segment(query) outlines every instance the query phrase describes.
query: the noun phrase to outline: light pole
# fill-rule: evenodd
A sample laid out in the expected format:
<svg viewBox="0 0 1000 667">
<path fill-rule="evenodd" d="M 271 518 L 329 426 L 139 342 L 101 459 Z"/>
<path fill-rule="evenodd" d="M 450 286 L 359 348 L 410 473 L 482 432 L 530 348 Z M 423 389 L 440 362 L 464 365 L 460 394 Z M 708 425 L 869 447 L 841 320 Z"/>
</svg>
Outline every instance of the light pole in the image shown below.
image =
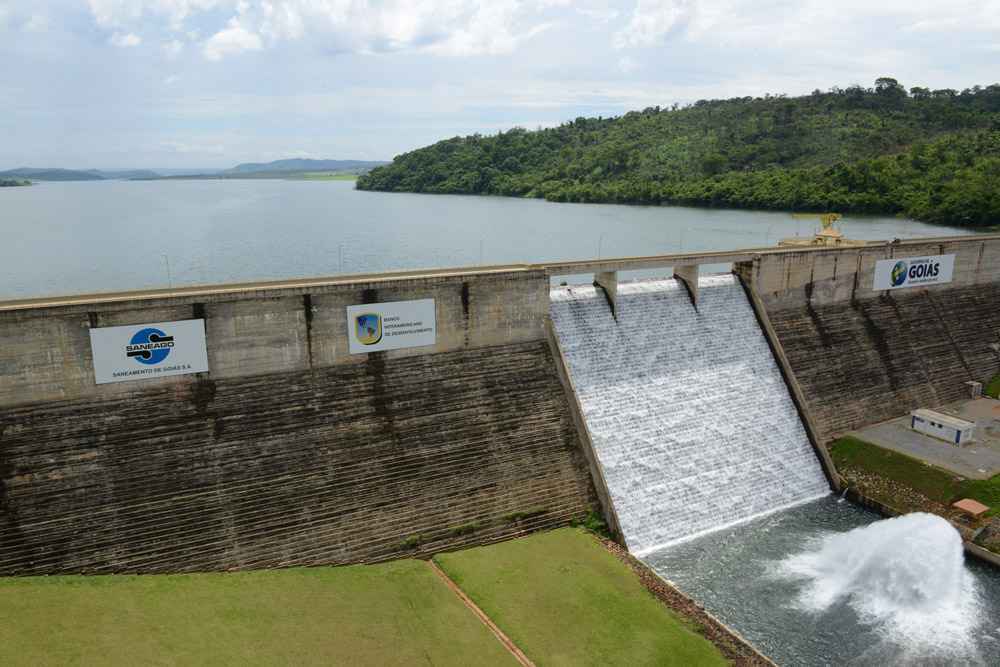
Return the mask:
<svg viewBox="0 0 1000 667">
<path fill-rule="evenodd" d="M 167 277 L 168 281 L 168 287 L 172 288 L 172 278 L 169 260 L 168 254 L 164 253 L 163 256 L 165 264 Z"/>
<path fill-rule="evenodd" d="M 774 223 L 772 222 L 768 227 L 765 236 L 765 246 L 768 246 L 770 242 L 769 239 L 772 227 L 773 228 Z"/>
</svg>

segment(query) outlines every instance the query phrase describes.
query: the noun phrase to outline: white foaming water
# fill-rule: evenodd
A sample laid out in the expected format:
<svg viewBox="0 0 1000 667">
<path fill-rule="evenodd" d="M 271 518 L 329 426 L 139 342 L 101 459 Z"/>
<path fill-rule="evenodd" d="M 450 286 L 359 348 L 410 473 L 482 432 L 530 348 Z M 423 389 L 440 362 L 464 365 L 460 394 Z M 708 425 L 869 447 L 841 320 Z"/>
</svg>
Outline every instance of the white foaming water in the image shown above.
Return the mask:
<svg viewBox="0 0 1000 667">
<path fill-rule="evenodd" d="M 672 279 L 620 283 L 617 300 L 618 322 L 613 318 L 603 293 L 587 285 L 552 290 L 551 316 L 629 549 L 641 556 L 662 546 L 829 494 L 829 488 L 768 345 L 738 280 L 730 274 L 702 278 L 699 282 L 699 306 L 696 312 L 683 285 Z"/>
<path fill-rule="evenodd" d="M 779 574 L 785 577 L 806 579 L 808 583 L 799 598 L 799 604 L 810 611 L 823 612 L 841 602 L 849 603 L 864 624 L 877 625 L 887 640 L 903 648 L 903 655 L 916 660 L 951 654 L 962 657 L 963 662 L 972 661 L 975 650 L 974 632 L 979 622 L 979 603 L 972 574 L 965 568 L 961 535 L 944 518 L 924 513 L 916 513 L 884 520 L 843 533 L 829 535 L 820 539 L 814 549 L 788 558 L 780 563 Z"/>
</svg>

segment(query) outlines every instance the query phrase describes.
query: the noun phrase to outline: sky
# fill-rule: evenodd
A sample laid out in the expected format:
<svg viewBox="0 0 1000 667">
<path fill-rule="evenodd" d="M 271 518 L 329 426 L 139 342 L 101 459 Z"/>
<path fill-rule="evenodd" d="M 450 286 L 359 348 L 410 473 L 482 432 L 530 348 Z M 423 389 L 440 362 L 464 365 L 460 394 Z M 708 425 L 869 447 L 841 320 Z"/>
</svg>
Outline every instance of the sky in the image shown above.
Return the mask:
<svg viewBox="0 0 1000 667">
<path fill-rule="evenodd" d="M 20 166 L 86 168 L 212 168 L 291 157 L 380 160 L 455 135 L 552 126 L 579 116 L 614 115 L 650 106 L 768 93 L 793 95 L 855 84 L 870 86 L 878 76 L 894 76 L 905 86 L 958 89 L 1000 81 L 1000 0 L 622 0 L 615 2 L 541 0 L 0 0 L 0 169 Z"/>
</svg>

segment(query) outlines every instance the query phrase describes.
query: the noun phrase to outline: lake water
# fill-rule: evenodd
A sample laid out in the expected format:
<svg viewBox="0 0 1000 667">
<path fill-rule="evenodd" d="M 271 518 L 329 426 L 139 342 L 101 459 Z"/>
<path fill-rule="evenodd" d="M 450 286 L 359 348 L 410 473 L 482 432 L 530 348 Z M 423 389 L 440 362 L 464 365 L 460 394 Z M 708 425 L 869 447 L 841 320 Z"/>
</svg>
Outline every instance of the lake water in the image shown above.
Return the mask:
<svg viewBox="0 0 1000 667">
<path fill-rule="evenodd" d="M 283 180 L 185 181 L 116 181 L 40 184 L 30 187 L 0 189 L 0 299 L 382 271 L 581 259 L 688 251 L 734 249 L 775 244 L 782 237 L 811 234 L 819 223 L 780 213 L 686 208 L 554 203 L 508 198 L 377 193 L 356 191 L 352 182 L 318 182 Z M 972 233 L 895 218 L 847 217 L 841 224 L 846 235 L 863 239 L 887 239 Z"/>
</svg>

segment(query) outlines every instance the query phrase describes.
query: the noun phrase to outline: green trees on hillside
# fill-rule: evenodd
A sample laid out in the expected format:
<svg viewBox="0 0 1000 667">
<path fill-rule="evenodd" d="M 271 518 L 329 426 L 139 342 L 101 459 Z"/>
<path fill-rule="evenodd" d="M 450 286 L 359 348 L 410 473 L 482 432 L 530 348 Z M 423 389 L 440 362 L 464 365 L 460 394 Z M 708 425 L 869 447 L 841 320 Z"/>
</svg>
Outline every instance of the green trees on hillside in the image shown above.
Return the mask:
<svg viewBox="0 0 1000 667">
<path fill-rule="evenodd" d="M 837 210 L 845 212 L 900 213 L 932 222 L 982 226 L 1000 222 L 1000 203 L 996 195 L 1000 179 L 1000 84 L 963 90 L 905 89 L 897 80 L 883 76 L 870 88 L 855 86 L 793 98 L 778 96 L 701 101 L 683 108 L 652 107 L 616 118 L 578 118 L 555 128 L 533 131 L 517 128 L 491 136 L 456 137 L 402 155 L 358 179 L 360 189 L 541 197 L 554 201 L 685 204 L 773 209 Z"/>
</svg>

